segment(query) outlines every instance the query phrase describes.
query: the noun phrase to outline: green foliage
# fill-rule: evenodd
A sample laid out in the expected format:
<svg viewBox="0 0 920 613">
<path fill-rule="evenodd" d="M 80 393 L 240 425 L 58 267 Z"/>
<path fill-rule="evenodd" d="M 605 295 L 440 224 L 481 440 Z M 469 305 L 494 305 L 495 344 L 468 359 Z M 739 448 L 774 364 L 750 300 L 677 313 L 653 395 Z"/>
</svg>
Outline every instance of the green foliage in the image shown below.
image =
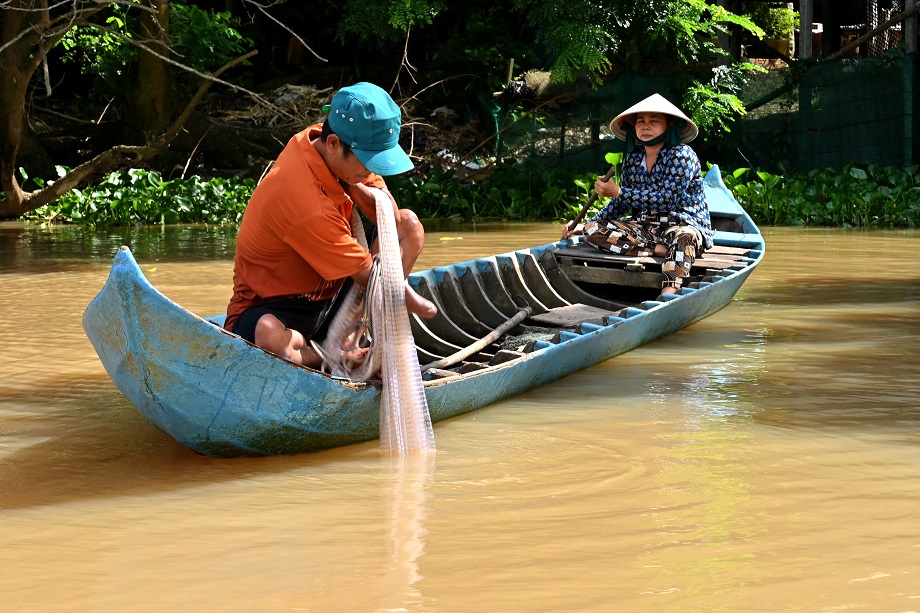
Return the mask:
<svg viewBox="0 0 920 613">
<path fill-rule="evenodd" d="M 920 227 L 920 176 L 917 166 L 903 168 L 873 164 L 864 165 L 850 164 L 839 170 L 826 168 L 815 169 L 807 173 L 790 173 L 784 176 L 761 171 L 739 169 L 723 178 L 738 200 L 757 222 L 772 225 L 852 227 Z"/>
<path fill-rule="evenodd" d="M 238 32 L 239 21 L 226 12 L 206 12 L 195 6 L 173 3 L 171 7 L 170 37 L 173 51 L 180 55 L 184 64 L 200 71 L 204 71 L 218 67 L 247 52 L 253 43 Z"/>
<path fill-rule="evenodd" d="M 799 27 L 800 19 L 799 13 L 787 7 L 786 2 L 767 2 L 758 1 L 744 3 L 742 11 L 750 16 L 751 20 L 763 29 L 764 33 L 761 37 L 772 39 L 780 39 L 789 37 L 794 33 L 795 29 Z"/>
<path fill-rule="evenodd" d="M 129 14 L 129 8 L 120 4 L 112 4 L 108 14 L 101 18 L 99 27 L 81 26 L 70 29 L 59 42 L 62 50 L 61 59 L 64 63 L 77 63 L 82 74 L 95 76 L 108 81 L 118 80 L 123 76 L 127 65 L 137 59 L 138 49 L 125 39 L 132 39 L 131 30 L 136 23 Z"/>
<path fill-rule="evenodd" d="M 614 62 L 631 70 L 638 70 L 649 60 L 661 67 L 689 64 L 725 55 L 714 43 L 714 39 L 730 25 L 756 33 L 762 33 L 750 20 L 704 0 L 649 0 L 645 2 L 584 0 L 512 0 L 514 8 L 525 13 L 537 32 L 537 37 L 556 57 L 552 69 L 554 83 L 571 82 L 584 74 L 596 82 L 606 75 Z"/>
<path fill-rule="evenodd" d="M 346 0 L 339 24 L 338 37 L 343 40 L 353 35 L 363 42 L 378 40 L 383 41 L 402 40 L 412 27 L 431 25 L 436 16 L 447 9 L 446 2 L 439 0 Z"/>
<path fill-rule="evenodd" d="M 537 41 L 546 45 L 547 49 L 555 58 L 551 70 L 554 83 L 570 83 L 584 75 L 597 84 L 611 68 L 611 57 L 617 52 L 620 42 L 616 35 L 617 22 L 613 14 L 617 11 L 604 6 L 603 2 L 588 0 L 513 0 L 512 6 L 527 16 L 528 21 L 536 29 Z"/>
<path fill-rule="evenodd" d="M 683 65 L 730 57 L 716 43 L 719 34 L 728 31 L 728 26 L 734 26 L 741 30 L 746 30 L 757 35 L 763 32 L 747 17 L 736 15 L 724 8 L 706 0 L 686 0 L 675 2 L 664 0 L 663 5 L 658 7 L 662 12 L 660 17 L 652 17 L 654 25 L 650 36 L 649 47 L 655 53 L 651 56 L 656 62 L 667 65 L 668 59 L 675 53 Z"/>
<path fill-rule="evenodd" d="M 48 223 L 63 222 L 99 227 L 135 225 L 190 223 L 238 223 L 256 183 L 251 179 L 242 180 L 217 178 L 208 181 L 196 176 L 185 179 L 163 180 L 158 173 L 140 169 L 132 169 L 125 172 L 112 172 L 98 183 L 81 190 L 71 190 L 54 202 L 29 213 L 24 219 Z M 40 186 L 44 184 L 40 179 L 33 179 Z M 65 170 L 59 167 L 58 172 L 62 177 Z"/>
<path fill-rule="evenodd" d="M 686 92 L 683 102 L 691 117 L 704 134 L 717 134 L 719 128 L 727 132 L 731 131 L 729 125 L 735 119 L 746 114 L 745 106 L 738 96 L 745 83 L 747 74 L 754 72 L 767 72 L 764 68 L 748 62 L 717 66 L 712 69 L 712 78 L 708 84 L 699 83 L 692 85 Z"/>
<path fill-rule="evenodd" d="M 612 65 L 607 52 L 614 42 L 610 34 L 600 26 L 573 22 L 559 22 L 544 33 L 544 41 L 556 57 L 551 70 L 553 83 L 568 83 L 576 81 L 579 77 L 586 74 L 593 82 L 600 84 L 603 75 L 609 71 Z"/>
<path fill-rule="evenodd" d="M 137 60 L 139 49 L 130 41 L 138 39 L 139 24 L 137 11 L 132 11 L 129 4 L 111 3 L 105 12 L 93 20 L 93 24 L 71 28 L 60 41 L 62 62 L 79 64 L 81 73 L 97 77 L 96 87 L 97 93 L 115 90 L 122 86 L 128 67 Z M 193 5 L 170 3 L 170 43 L 177 60 L 192 68 L 202 71 L 215 68 L 244 53 L 252 43 L 235 29 L 240 24 L 229 13 L 204 11 Z"/>
<path fill-rule="evenodd" d="M 689 75 L 707 65 L 715 65 L 715 59 L 730 57 L 716 43 L 718 35 L 732 26 L 759 36 L 764 33 L 751 20 L 705 0 L 652 0 L 637 3 L 626 0 L 607 2 L 587 0 L 513 0 L 514 7 L 526 13 L 531 24 L 536 28 L 538 38 L 556 56 L 551 70 L 553 83 L 571 82 L 584 75 L 595 83 L 600 83 L 615 65 L 637 72 L 645 72 L 650 63 L 660 70 L 682 70 Z M 749 73 L 761 69 L 749 63 L 715 66 L 710 74 L 692 76 L 686 90 L 687 110 L 698 124 L 705 129 L 718 126 L 727 129 L 729 120 L 745 113 L 744 105 L 737 96 Z"/>
<path fill-rule="evenodd" d="M 457 181 L 451 170 L 435 167 L 426 172 L 410 176 L 387 177 L 387 182 L 400 206 L 412 209 L 425 220 L 448 219 L 463 221 L 511 220 L 516 221 L 558 219 L 574 206 L 576 211 L 580 208 L 578 191 L 561 187 L 571 184 L 571 172 L 530 162 L 520 164 L 510 161 L 497 165 L 492 172 L 480 180 Z"/>
<path fill-rule="evenodd" d="M 445 2 L 421 0 L 402 0 L 389 3 L 389 17 L 388 22 L 390 26 L 399 31 L 406 32 L 412 27 L 420 25 L 430 25 L 435 16 L 446 8 Z"/>
<path fill-rule="evenodd" d="M 722 7 L 704 0 L 689 0 L 685 2 L 670 3 L 665 12 L 666 17 L 655 39 L 659 57 L 665 58 L 671 49 L 676 49 L 678 56 L 684 64 L 716 64 L 707 72 L 702 70 L 687 86 L 683 101 L 685 110 L 705 134 L 716 134 L 718 128 L 730 131 L 729 123 L 746 112 L 744 105 L 738 95 L 752 72 L 766 72 L 763 68 L 747 62 L 716 63 L 716 59 L 731 57 L 716 44 L 718 34 L 728 31 L 729 25 L 762 36 L 762 31 L 748 18 L 734 14 Z"/>
<path fill-rule="evenodd" d="M 735 26 L 741 29 L 745 30 L 758 37 L 762 37 L 764 33 L 761 27 L 749 16 L 745 14 L 735 14 L 729 11 L 722 6 L 715 4 L 708 4 L 703 0 L 703 6 L 698 5 L 701 10 L 708 11 L 711 18 L 712 24 L 718 31 L 725 32 L 729 32 L 729 26 Z"/>
<path fill-rule="evenodd" d="M 901 168 L 870 165 L 847 165 L 843 170 L 824 168 L 801 174 L 793 173 L 783 176 L 752 169 L 740 168 L 731 173 L 723 173 L 723 179 L 742 205 L 758 223 L 769 225 L 852 227 L 920 227 L 920 173 L 916 166 Z M 504 163 L 480 181 L 457 182 L 448 170 L 434 168 L 424 175 L 409 177 L 390 177 L 387 182 L 401 206 L 412 208 L 424 219 L 453 219 L 467 221 L 505 220 L 528 221 L 572 219 L 580 210 L 592 192 L 599 173 L 580 173 L 530 162 L 523 164 Z M 607 154 L 607 162 L 616 167 L 620 162 L 622 153 Z M 604 205 L 603 199 L 599 199 L 590 215 Z"/>
<path fill-rule="evenodd" d="M 457 108 L 461 100 L 474 98 L 475 92 L 491 92 L 501 90 L 505 85 L 509 57 L 513 57 L 519 65 L 529 65 L 535 61 L 532 50 L 517 37 L 508 37 L 508 31 L 514 29 L 516 23 L 504 10 L 493 6 L 468 12 L 463 20 L 457 20 L 440 46 L 434 53 L 429 74 L 432 81 L 443 81 L 438 87 L 426 92 L 426 99 Z M 470 87 L 471 79 L 475 85 Z"/>
<path fill-rule="evenodd" d="M 820 168 L 807 173 L 776 174 L 744 167 L 722 175 L 725 183 L 758 224 L 784 226 L 881 227 L 920 227 L 920 173 L 917 166 L 902 168 L 889 166 L 852 164 L 840 169 Z M 559 221 L 573 218 L 589 198 L 598 175 L 536 164 L 506 161 L 480 180 L 457 180 L 452 170 L 436 167 L 422 173 L 387 178 L 388 185 L 401 207 L 411 208 L 424 220 L 491 221 Z M 187 178 L 164 180 L 155 172 L 135 169 L 110 174 L 97 184 L 69 192 L 55 202 L 30 213 L 23 219 L 47 223 L 60 222 L 99 227 L 187 223 L 238 224 L 256 184 L 253 180 Z M 620 165 L 622 153 L 607 154 L 607 163 Z M 595 207 L 598 211 L 605 203 L 599 198 Z M 32 180 L 41 187 L 45 182 L 37 178 Z M 29 178 L 20 170 L 24 181 Z"/>
<path fill-rule="evenodd" d="M 608 152 L 605 156 L 605 161 L 611 165 L 615 170 L 614 174 L 612 177 L 615 181 L 619 182 L 620 172 L 620 166 L 625 156 L 623 152 Z"/>
</svg>

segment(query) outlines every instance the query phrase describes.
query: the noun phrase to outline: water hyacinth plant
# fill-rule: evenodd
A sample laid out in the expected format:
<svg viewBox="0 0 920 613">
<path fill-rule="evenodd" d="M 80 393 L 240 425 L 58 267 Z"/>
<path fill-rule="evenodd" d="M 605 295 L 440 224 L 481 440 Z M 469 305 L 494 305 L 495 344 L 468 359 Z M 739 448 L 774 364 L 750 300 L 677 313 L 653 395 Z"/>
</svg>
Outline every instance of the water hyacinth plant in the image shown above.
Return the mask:
<svg viewBox="0 0 920 613">
<path fill-rule="evenodd" d="M 841 169 L 819 168 L 806 173 L 788 172 L 777 174 L 751 168 L 721 169 L 724 181 L 758 224 L 784 226 L 877 227 L 920 227 L 920 174 L 916 165 L 904 168 L 874 164 L 850 164 Z M 600 171 L 584 172 L 529 162 L 499 164 L 479 180 L 459 180 L 452 170 L 433 167 L 425 171 L 386 179 L 401 207 L 411 208 L 425 221 L 562 221 L 574 218 L 592 191 Z M 137 168 L 124 172 L 114 172 L 83 190 L 73 190 L 54 202 L 24 216 L 25 221 L 72 223 L 96 227 L 189 223 L 238 224 L 256 183 L 251 179 L 190 177 L 183 179 L 163 179 L 158 173 Z M 620 159 L 608 156 L 607 162 L 616 166 Z M 597 210 L 606 203 L 598 200 Z M 40 186 L 41 179 L 31 179 Z"/>
<path fill-rule="evenodd" d="M 234 179 L 215 178 L 207 180 L 197 176 L 181 179 L 164 180 L 159 173 L 142 169 L 131 169 L 127 171 L 110 173 L 98 183 L 83 190 L 72 190 L 54 202 L 29 213 L 25 219 L 48 223 L 58 221 L 100 227 L 135 225 L 193 223 L 238 223 L 255 186 L 255 181 Z M 42 185 L 42 179 L 33 179 L 37 184 Z"/>
<path fill-rule="evenodd" d="M 840 169 L 819 168 L 805 173 L 787 173 L 780 175 L 743 168 L 723 173 L 723 179 L 742 205 L 758 223 L 786 226 L 877 227 L 920 227 L 920 173 L 917 166 L 899 167 L 871 164 L 849 164 Z"/>
</svg>

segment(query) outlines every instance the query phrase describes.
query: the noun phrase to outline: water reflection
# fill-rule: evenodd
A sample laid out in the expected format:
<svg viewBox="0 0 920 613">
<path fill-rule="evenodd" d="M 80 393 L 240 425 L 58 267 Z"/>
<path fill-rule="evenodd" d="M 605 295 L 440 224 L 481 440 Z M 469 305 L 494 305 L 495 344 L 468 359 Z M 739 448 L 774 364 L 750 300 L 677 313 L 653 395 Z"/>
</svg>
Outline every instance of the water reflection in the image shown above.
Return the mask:
<svg viewBox="0 0 920 613">
<path fill-rule="evenodd" d="M 417 610 L 424 600 L 417 584 L 422 578 L 419 569 L 419 559 L 424 553 L 426 531 L 423 524 L 428 514 L 429 493 L 428 487 L 435 470 L 436 454 L 432 452 L 385 456 L 381 459 L 383 471 L 389 477 L 387 490 L 389 494 L 387 525 L 387 560 L 381 565 L 385 572 L 381 585 L 381 596 L 380 611 L 404 611 Z"/>
<path fill-rule="evenodd" d="M 152 226 L 96 229 L 62 225 L 48 226 L 15 222 L 0 222 L 0 272 L 85 270 L 92 263 L 110 264 L 120 245 L 129 246 L 136 260 L 142 264 L 164 261 L 177 262 L 208 262 L 234 259 L 237 226 L 188 225 L 184 226 Z M 445 222 L 426 222 L 427 243 L 417 269 L 459 261 L 454 254 L 468 252 L 470 259 L 552 241 L 558 239 L 558 229 L 547 224 L 525 224 L 493 223 L 467 225 Z"/>
<path fill-rule="evenodd" d="M 237 228 L 233 226 L 203 226 L 129 227 L 109 229 L 96 229 L 73 226 L 58 226 L 48 227 L 10 222 L 0 222 L 0 273 L 27 270 L 34 272 L 83 270 L 96 261 L 110 263 L 120 246 L 128 245 L 138 261 L 155 262 L 164 257 L 180 261 L 207 261 L 233 259 Z"/>
<path fill-rule="evenodd" d="M 749 569 L 761 562 L 745 548 L 726 549 L 725 544 L 756 538 L 764 532 L 757 522 L 757 509 L 751 504 L 750 477 L 745 468 L 756 455 L 751 449 L 752 434 L 710 416 L 696 422 L 690 430 L 666 435 L 667 451 L 661 459 L 660 478 L 666 484 L 659 504 L 643 513 L 656 526 L 654 538 L 644 546 L 643 565 L 649 570 L 647 584 L 640 594 L 651 597 L 681 592 L 681 600 L 693 601 L 701 596 L 730 599 L 722 603 L 724 610 L 741 610 L 751 603 L 731 602 L 731 594 L 742 586 Z M 715 583 L 710 586 L 688 578 L 710 576 Z M 690 403 L 687 407 L 687 415 L 698 415 Z"/>
</svg>

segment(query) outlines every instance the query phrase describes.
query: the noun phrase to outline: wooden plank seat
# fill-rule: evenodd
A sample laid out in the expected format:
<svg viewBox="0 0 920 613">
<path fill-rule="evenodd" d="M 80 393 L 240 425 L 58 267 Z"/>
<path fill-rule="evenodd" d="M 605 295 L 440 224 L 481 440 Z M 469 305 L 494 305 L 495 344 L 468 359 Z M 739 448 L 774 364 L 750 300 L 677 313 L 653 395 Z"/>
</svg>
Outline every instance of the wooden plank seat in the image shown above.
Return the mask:
<svg viewBox="0 0 920 613">
<path fill-rule="evenodd" d="M 567 306 L 555 308 L 545 313 L 534 315 L 528 319 L 536 325 L 559 327 L 574 327 L 586 321 L 595 321 L 600 322 L 604 317 L 615 315 L 617 312 L 582 304 L 575 304 Z"/>
<path fill-rule="evenodd" d="M 612 283 L 625 286 L 655 288 L 660 286 L 662 278 L 661 268 L 664 258 L 651 256 L 626 256 L 604 251 L 582 242 L 577 244 L 556 248 L 553 253 L 559 264 L 573 281 L 592 283 Z M 691 270 L 691 277 L 711 276 L 723 270 L 747 265 L 749 261 L 749 249 L 743 248 L 716 246 L 696 259 Z"/>
</svg>

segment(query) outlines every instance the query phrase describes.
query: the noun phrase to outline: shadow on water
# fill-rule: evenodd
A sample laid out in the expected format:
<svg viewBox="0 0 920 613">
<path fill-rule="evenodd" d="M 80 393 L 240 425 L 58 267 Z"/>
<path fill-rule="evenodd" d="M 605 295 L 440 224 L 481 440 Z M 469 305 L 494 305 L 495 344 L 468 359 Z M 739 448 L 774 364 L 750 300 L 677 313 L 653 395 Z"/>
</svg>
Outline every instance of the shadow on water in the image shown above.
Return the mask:
<svg viewBox="0 0 920 613">
<path fill-rule="evenodd" d="M 303 455 L 260 458 L 218 459 L 200 455 L 183 446 L 148 422 L 114 386 L 106 376 L 63 380 L 43 388 L 41 394 L 29 392 L 0 392 L 0 482 L 0 508 L 12 509 L 109 497 L 144 494 L 202 486 L 215 483 L 358 459 L 367 460 L 367 454 L 377 455 L 377 442 Z"/>
</svg>

